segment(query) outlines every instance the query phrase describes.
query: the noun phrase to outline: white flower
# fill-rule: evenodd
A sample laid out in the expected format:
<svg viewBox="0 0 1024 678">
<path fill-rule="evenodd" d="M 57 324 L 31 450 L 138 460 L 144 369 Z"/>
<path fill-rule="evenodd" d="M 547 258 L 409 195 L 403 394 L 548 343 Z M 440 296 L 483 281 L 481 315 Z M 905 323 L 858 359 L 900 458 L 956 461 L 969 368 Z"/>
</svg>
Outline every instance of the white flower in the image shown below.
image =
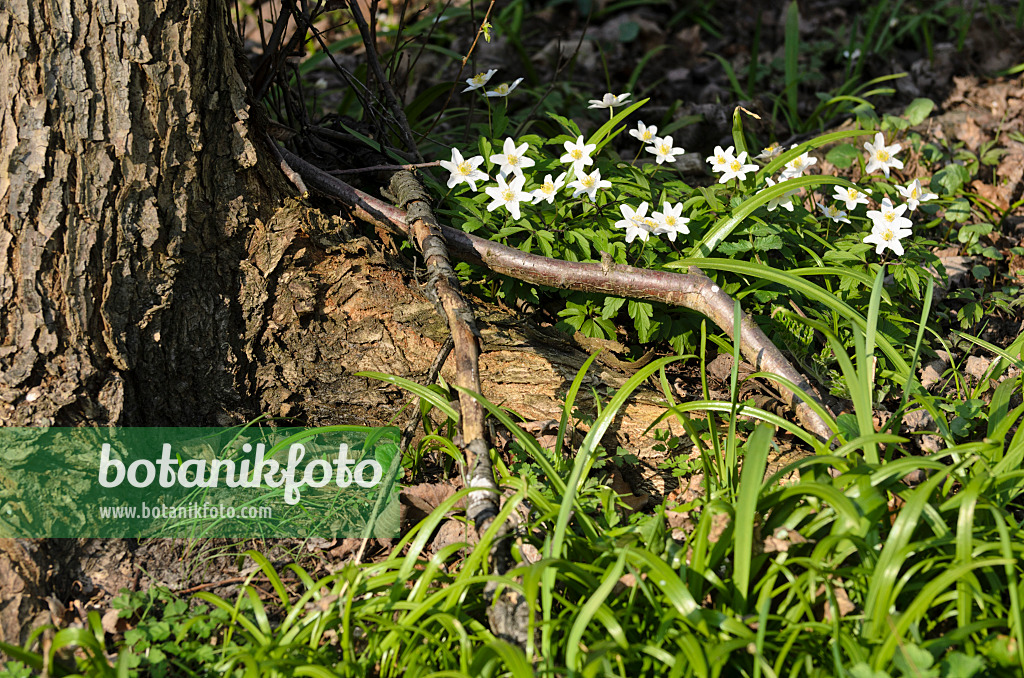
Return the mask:
<svg viewBox="0 0 1024 678">
<path fill-rule="evenodd" d="M 734 158 L 734 147 L 731 146 L 724 150 L 720 146 L 716 146 L 714 154 L 706 159 L 708 163 L 712 165 L 713 172 L 723 172 L 727 171 L 729 164 Z"/>
<path fill-rule="evenodd" d="M 499 207 L 506 207 L 515 219 L 519 219 L 521 215 L 519 203 L 523 201 L 531 201 L 531 195 L 522 190 L 526 179 L 521 176 L 514 177 L 510 183 L 506 183 L 505 176 L 498 176 L 497 181 L 498 185 L 494 187 L 486 187 L 485 192 L 494 200 L 488 207 L 488 211 L 493 211 Z"/>
<path fill-rule="evenodd" d="M 907 209 L 907 205 L 893 206 L 889 198 L 883 198 L 881 205 L 880 210 L 868 210 L 865 215 L 873 221 L 873 230 L 877 229 L 881 227 L 890 228 L 896 231 L 907 230 L 909 235 L 909 230 L 912 226 L 911 220 L 900 215 Z"/>
<path fill-rule="evenodd" d="M 516 88 L 523 78 L 518 78 L 510 84 L 506 83 L 503 83 L 494 89 L 485 93 L 485 97 L 506 97 L 510 92 Z"/>
<path fill-rule="evenodd" d="M 656 139 L 657 126 L 646 126 L 642 121 L 638 121 L 637 128 L 634 130 L 630 130 L 629 134 L 637 139 L 644 144 L 650 143 Z"/>
<path fill-rule="evenodd" d="M 690 219 L 682 216 L 683 203 L 677 203 L 673 206 L 665 201 L 662 212 L 654 212 L 652 215 L 657 225 L 654 231 L 654 235 L 667 235 L 672 242 L 674 242 L 678 233 L 688 234 L 689 230 L 687 225 Z"/>
<path fill-rule="evenodd" d="M 590 106 L 587 108 L 594 109 L 605 109 L 618 107 L 629 103 L 630 93 L 627 92 L 616 96 L 610 93 L 606 93 L 601 100 L 589 100 Z"/>
<path fill-rule="evenodd" d="M 835 204 L 827 206 L 820 203 L 816 203 L 819 208 L 824 214 L 828 218 L 835 222 L 851 223 L 847 216 L 847 212 L 841 211 Z"/>
<path fill-rule="evenodd" d="M 863 145 L 869 154 L 869 160 L 865 169 L 865 173 L 869 174 L 877 170 L 881 169 L 888 179 L 890 169 L 903 169 L 903 162 L 895 158 L 893 155 L 901 150 L 901 146 L 897 144 L 886 146 L 884 142 L 884 138 L 881 132 L 877 132 L 874 139 L 874 144 L 867 142 Z"/>
<path fill-rule="evenodd" d="M 466 92 L 478 89 L 485 86 L 498 69 L 491 69 L 486 72 L 479 73 L 470 78 L 465 81 L 468 85 L 462 92 Z"/>
<path fill-rule="evenodd" d="M 937 194 L 923 192 L 923 189 L 919 179 L 916 179 L 905 187 L 896 186 L 897 191 L 907 200 L 907 206 L 910 211 L 915 211 L 921 201 L 922 202 L 937 199 Z"/>
<path fill-rule="evenodd" d="M 489 178 L 487 174 L 477 168 L 484 160 L 482 156 L 476 156 L 465 160 L 458 149 L 453 148 L 451 161 L 440 160 L 440 166 L 451 173 L 447 183 L 449 189 L 462 182 L 468 183 L 473 191 L 476 192 L 476 180 L 484 181 Z"/>
<path fill-rule="evenodd" d="M 782 148 L 778 142 L 774 142 L 763 149 L 761 153 L 754 157 L 756 159 L 766 161 L 768 161 L 781 154 Z"/>
<path fill-rule="evenodd" d="M 837 200 L 844 202 L 847 210 L 851 211 L 859 204 L 868 205 L 868 200 L 867 196 L 871 194 L 870 190 L 861 190 L 857 188 L 849 188 L 841 186 L 836 186 L 833 197 Z"/>
<path fill-rule="evenodd" d="M 567 141 L 563 143 L 566 153 L 561 156 L 560 161 L 564 163 L 572 163 L 574 172 L 578 174 L 583 171 L 584 167 L 593 164 L 593 160 L 590 155 L 596 150 L 596 144 L 585 144 L 582 134 L 575 143 Z"/>
<path fill-rule="evenodd" d="M 901 256 L 905 253 L 900 240 L 905 237 L 911 234 L 911 229 L 900 229 L 890 225 L 876 222 L 872 229 L 871 233 L 863 239 L 863 242 L 876 245 L 876 254 L 882 254 L 886 248 L 891 249 L 897 256 Z"/>
<path fill-rule="evenodd" d="M 492 163 L 500 165 L 500 174 L 503 178 L 512 172 L 521 177 L 523 176 L 523 169 L 534 166 L 536 162 L 525 155 L 529 145 L 525 142 L 517 148 L 512 138 L 506 138 L 503 145 L 503 153 L 493 155 L 489 158 Z"/>
<path fill-rule="evenodd" d="M 782 180 L 799 177 L 803 175 L 809 167 L 817 163 L 817 158 L 811 157 L 807 151 L 796 158 L 789 161 L 785 164 L 785 168 L 782 172 L 780 177 Z"/>
<path fill-rule="evenodd" d="M 562 172 L 556 179 L 552 180 L 551 175 L 546 175 L 543 183 L 539 188 L 535 189 L 531 192 L 534 204 L 538 204 L 546 200 L 547 202 L 552 203 L 559 189 L 563 187 L 565 183 L 566 172 Z"/>
<path fill-rule="evenodd" d="M 786 210 L 792 212 L 794 208 L 793 197 L 799 193 L 799 189 L 793 189 L 771 199 L 765 206 L 768 212 L 774 211 L 777 207 L 781 207 Z M 769 187 L 776 185 L 776 182 L 766 176 L 765 181 Z"/>
<path fill-rule="evenodd" d="M 626 231 L 626 240 L 627 244 L 631 242 L 638 237 L 646 243 L 656 223 L 645 215 L 649 206 L 646 201 L 641 203 L 639 207 L 634 210 L 630 205 L 624 203 L 619 206 L 624 219 L 618 221 L 613 225 L 617 228 L 624 228 Z"/>
<path fill-rule="evenodd" d="M 670 135 L 665 137 L 659 137 L 655 138 L 653 145 L 646 148 L 647 151 L 655 155 L 657 163 L 661 164 L 667 161 L 670 162 L 675 162 L 675 155 L 683 154 L 685 152 L 683 148 L 679 147 L 673 147 L 673 139 Z"/>
<path fill-rule="evenodd" d="M 569 187 L 575 189 L 572 198 L 574 198 L 586 193 L 591 202 L 595 202 L 597 190 L 610 187 L 611 183 L 609 181 L 601 179 L 601 174 L 599 169 L 595 169 L 592 173 L 588 174 L 581 172 L 577 172 L 575 176 L 575 180 L 569 184 Z"/>
<path fill-rule="evenodd" d="M 741 181 L 745 180 L 747 173 L 757 171 L 758 167 L 753 164 L 744 164 L 748 152 L 743 151 L 738 157 L 730 159 L 722 177 L 720 178 L 719 183 L 725 183 L 733 178 L 737 178 Z"/>
</svg>

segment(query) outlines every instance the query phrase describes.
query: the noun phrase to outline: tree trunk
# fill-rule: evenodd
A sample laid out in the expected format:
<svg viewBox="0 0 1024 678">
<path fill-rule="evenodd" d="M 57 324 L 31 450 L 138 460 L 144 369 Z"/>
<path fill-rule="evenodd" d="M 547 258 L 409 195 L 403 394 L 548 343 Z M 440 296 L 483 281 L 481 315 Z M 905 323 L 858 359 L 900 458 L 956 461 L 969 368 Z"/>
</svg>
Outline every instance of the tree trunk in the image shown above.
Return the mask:
<svg viewBox="0 0 1024 678">
<path fill-rule="evenodd" d="M 0 419 L 7 425 L 69 425 L 73 424 L 190 425 L 214 423 L 239 410 L 252 409 L 242 388 L 249 378 L 239 286 L 247 228 L 274 205 L 285 186 L 268 169 L 250 135 L 243 66 L 229 35 L 225 4 L 220 0 L 181 2 L 0 0 L 0 203 L 7 207 L 0 216 Z"/>
</svg>

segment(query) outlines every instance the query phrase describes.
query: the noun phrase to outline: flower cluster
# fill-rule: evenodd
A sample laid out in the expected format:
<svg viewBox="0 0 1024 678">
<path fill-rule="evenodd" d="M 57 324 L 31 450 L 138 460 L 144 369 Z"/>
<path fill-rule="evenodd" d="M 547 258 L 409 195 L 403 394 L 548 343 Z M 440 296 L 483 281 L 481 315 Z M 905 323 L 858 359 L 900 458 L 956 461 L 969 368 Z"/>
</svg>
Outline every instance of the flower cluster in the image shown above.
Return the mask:
<svg viewBox="0 0 1024 678">
<path fill-rule="evenodd" d="M 610 187 L 611 183 L 601 177 L 601 170 L 586 171 L 594 162 L 592 156 L 596 149 L 596 144 L 586 144 L 582 135 L 574 141 L 564 141 L 565 154 L 561 156 L 560 161 L 569 165 L 574 180 L 567 183 L 568 171 L 560 173 L 555 179 L 548 173 L 540 184 L 530 190 L 526 190 L 527 177 L 523 171 L 535 166 L 536 161 L 527 155 L 529 147 L 527 143 L 518 144 L 511 138 L 505 138 L 500 152 L 490 156 L 489 161 L 498 167 L 497 184 L 483 189 L 492 200 L 488 207 L 489 212 L 504 206 L 515 219 L 521 218 L 520 203 L 538 204 L 544 202 L 552 203 L 563 188 L 573 189 L 573 198 L 585 195 L 592 202 L 596 201 L 598 191 Z M 489 176 L 478 167 L 484 162 L 483 155 L 465 159 L 457 148 L 453 148 L 451 161 L 440 161 L 440 165 L 450 173 L 447 185 L 450 189 L 465 181 L 473 191 L 477 190 L 476 182 L 489 180 Z"/>
<path fill-rule="evenodd" d="M 938 198 L 935 194 L 924 192 L 919 179 L 915 180 L 906 186 L 896 186 L 897 190 L 907 203 L 895 207 L 889 198 L 883 198 L 879 210 L 868 210 L 865 215 L 872 221 L 872 230 L 862 241 L 876 245 L 876 253 L 880 254 L 887 248 L 899 255 L 905 253 L 899 240 L 911 234 L 912 221 L 902 214 L 914 211 L 921 202 Z M 815 202 L 820 212 L 834 223 L 851 223 L 848 217 L 858 205 L 868 205 L 871 191 L 854 187 L 835 187 L 834 203 Z M 713 155 L 706 158 L 714 172 L 721 174 L 720 184 L 733 180 L 745 181 L 747 174 L 758 169 L 757 165 L 745 163 L 746 153 L 735 156 L 733 146 L 724 149 L 717 145 Z M 863 144 L 869 155 L 865 173 L 880 171 L 888 178 L 891 169 L 903 169 L 903 163 L 894 156 L 902 149 L 899 144 L 886 145 L 883 133 L 877 132 L 873 141 Z M 779 184 L 802 176 L 818 161 L 807 151 L 785 163 L 778 179 Z M 793 212 L 793 198 L 799 194 L 800 189 L 794 189 L 771 198 L 765 208 L 770 212 L 780 207 Z M 781 153 L 781 148 L 774 143 L 755 158 L 767 163 Z M 765 177 L 766 188 L 776 186 L 777 182 L 769 177 Z"/>
<path fill-rule="evenodd" d="M 938 195 L 924 192 L 919 179 L 916 179 L 905 187 L 901 186 L 895 187 L 900 195 L 907 200 L 906 204 L 895 206 L 888 197 L 882 198 L 879 210 L 867 210 L 866 215 L 872 222 L 871 232 L 864 238 L 863 242 L 876 245 L 876 254 L 882 254 L 886 248 L 890 249 L 898 256 L 905 254 L 900 240 L 912 233 L 912 220 L 902 215 L 906 212 L 914 212 L 921 202 L 936 199 Z M 865 172 L 869 174 L 881 170 L 888 179 L 891 169 L 903 169 L 903 163 L 894 156 L 902 149 L 899 144 L 886 145 L 882 132 L 876 132 L 873 142 L 865 142 L 864 147 L 869 154 Z M 867 204 L 867 198 L 855 189 L 836 189 L 837 199 L 844 200 L 849 210 L 858 203 Z"/>
<path fill-rule="evenodd" d="M 645 146 L 644 150 L 654 155 L 658 164 L 662 164 L 666 162 L 675 162 L 675 156 L 685 153 L 683 148 L 675 146 L 672 136 L 658 137 L 656 126 L 648 126 L 642 121 L 638 121 L 636 129 L 630 130 L 629 134 L 637 139 Z"/>
<path fill-rule="evenodd" d="M 746 163 L 747 154 L 745 150 L 738 156 L 734 156 L 734 147 L 730 146 L 723 150 L 720 146 L 716 146 L 714 154 L 706 159 L 712 166 L 713 171 L 723 173 L 718 183 L 725 183 L 735 178 L 742 182 L 746 179 L 746 174 L 758 170 L 758 165 Z"/>
<path fill-rule="evenodd" d="M 478 73 L 470 78 L 466 79 L 467 87 L 462 90 L 463 93 L 480 89 L 486 86 L 498 69 L 489 69 L 488 71 Z M 484 92 L 484 96 L 489 98 L 500 97 L 505 97 L 521 83 L 523 79 L 521 77 L 510 83 L 503 83 L 492 89 Z"/>
<path fill-rule="evenodd" d="M 638 237 L 645 242 L 649 239 L 650 235 L 667 235 L 673 243 L 679 233 L 688 234 L 689 230 L 687 225 L 691 219 L 681 216 L 683 205 L 678 203 L 673 205 L 665 201 L 662 212 L 655 211 L 647 217 L 648 204 L 645 200 L 636 208 L 624 203 L 619 206 L 623 219 L 615 222 L 614 227 L 626 230 L 626 242 L 630 243 Z"/>
</svg>

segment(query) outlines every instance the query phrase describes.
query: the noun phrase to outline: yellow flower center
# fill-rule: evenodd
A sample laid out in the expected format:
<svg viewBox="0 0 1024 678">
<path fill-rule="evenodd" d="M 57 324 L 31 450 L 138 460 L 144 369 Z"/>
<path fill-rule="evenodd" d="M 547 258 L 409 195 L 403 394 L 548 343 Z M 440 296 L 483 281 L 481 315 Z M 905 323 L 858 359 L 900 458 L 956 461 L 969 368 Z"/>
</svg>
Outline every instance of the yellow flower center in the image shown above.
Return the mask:
<svg viewBox="0 0 1024 678">
<path fill-rule="evenodd" d="M 673 226 L 675 225 L 677 221 L 676 217 L 670 215 L 666 215 L 664 218 L 665 224 L 669 226 Z"/>
<path fill-rule="evenodd" d="M 653 137 L 654 136 L 652 132 L 648 129 L 649 130 L 646 130 L 642 133 L 642 137 L 643 141 L 650 141 Z"/>
<path fill-rule="evenodd" d="M 459 173 L 463 175 L 468 175 L 473 171 L 471 166 L 468 161 L 464 161 L 459 163 L 457 167 Z"/>
<path fill-rule="evenodd" d="M 894 221 L 895 217 L 895 213 L 891 211 L 886 211 L 888 212 L 883 213 L 883 217 L 887 222 L 891 223 Z"/>
<path fill-rule="evenodd" d="M 891 155 L 885 150 L 884 149 L 876 151 L 876 157 L 879 161 L 884 162 L 889 162 Z"/>
<path fill-rule="evenodd" d="M 738 172 L 742 169 L 742 165 L 737 159 L 733 159 L 730 164 L 729 167 L 732 172 Z"/>
<path fill-rule="evenodd" d="M 919 193 L 918 189 L 915 187 L 913 188 L 912 188 L 910 192 L 910 196 L 912 199 L 916 199 L 919 197 Z"/>
<path fill-rule="evenodd" d="M 725 154 L 719 154 L 715 156 L 716 158 L 716 162 L 719 164 L 724 164 L 726 163 L 726 159 L 724 155 Z"/>
<path fill-rule="evenodd" d="M 513 166 L 517 166 L 519 163 L 519 156 L 512 154 L 507 155 L 507 164 Z"/>
<path fill-rule="evenodd" d="M 588 189 L 594 185 L 595 181 L 593 177 L 588 175 L 581 179 L 581 183 L 584 187 Z"/>
<path fill-rule="evenodd" d="M 659 145 L 659 150 L 660 154 L 665 155 L 671 155 L 671 147 L 668 143 L 663 143 Z"/>
<path fill-rule="evenodd" d="M 509 202 L 513 201 L 515 197 L 515 193 L 510 189 L 506 188 L 502 193 L 502 197 L 504 201 Z"/>
<path fill-rule="evenodd" d="M 486 73 L 481 72 L 472 77 L 473 84 L 477 85 L 481 85 L 485 83 L 486 77 Z"/>
<path fill-rule="evenodd" d="M 850 189 L 849 192 L 849 196 L 851 200 L 855 200 L 858 198 L 859 194 L 857 190 L 855 189 Z"/>
<path fill-rule="evenodd" d="M 544 184 L 542 189 L 544 193 L 548 193 L 549 194 L 554 192 L 555 188 L 553 182 L 547 180 Z"/>
<path fill-rule="evenodd" d="M 509 86 L 506 84 L 502 84 L 497 87 L 493 92 L 500 95 L 506 95 L 509 90 Z"/>
<path fill-rule="evenodd" d="M 894 239 L 894 233 L 892 229 L 887 228 L 882 231 L 881 235 L 885 241 L 890 241 Z"/>
<path fill-rule="evenodd" d="M 576 160 L 582 159 L 583 155 L 581 150 L 577 148 L 578 149 L 573 149 L 570 154 L 573 159 Z"/>
</svg>

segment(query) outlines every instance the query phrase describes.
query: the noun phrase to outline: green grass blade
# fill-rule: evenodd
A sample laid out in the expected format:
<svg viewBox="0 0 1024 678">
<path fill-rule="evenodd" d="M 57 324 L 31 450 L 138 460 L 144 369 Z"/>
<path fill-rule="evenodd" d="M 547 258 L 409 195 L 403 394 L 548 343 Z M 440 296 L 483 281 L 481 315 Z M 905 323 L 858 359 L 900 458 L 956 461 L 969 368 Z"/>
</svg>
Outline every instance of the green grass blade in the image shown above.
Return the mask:
<svg viewBox="0 0 1024 678">
<path fill-rule="evenodd" d="M 647 378 L 669 363 L 676 361 L 678 357 L 673 356 L 654 361 L 642 368 L 628 380 L 614 395 L 592 426 L 577 453 L 573 468 L 562 501 L 548 557 L 560 556 L 565 543 L 566 533 L 570 516 L 573 512 L 579 488 L 587 472 L 593 463 L 596 449 L 601 439 L 628 398 Z"/>
<path fill-rule="evenodd" d="M 733 608 L 738 611 L 747 609 L 752 569 L 754 526 L 757 504 L 760 495 L 772 437 L 772 430 L 767 424 L 758 424 L 744 447 L 743 465 L 739 485 L 739 491 L 735 509 L 735 519 L 733 535 L 734 551 L 734 563 L 733 578 L 736 591 Z"/>
</svg>

